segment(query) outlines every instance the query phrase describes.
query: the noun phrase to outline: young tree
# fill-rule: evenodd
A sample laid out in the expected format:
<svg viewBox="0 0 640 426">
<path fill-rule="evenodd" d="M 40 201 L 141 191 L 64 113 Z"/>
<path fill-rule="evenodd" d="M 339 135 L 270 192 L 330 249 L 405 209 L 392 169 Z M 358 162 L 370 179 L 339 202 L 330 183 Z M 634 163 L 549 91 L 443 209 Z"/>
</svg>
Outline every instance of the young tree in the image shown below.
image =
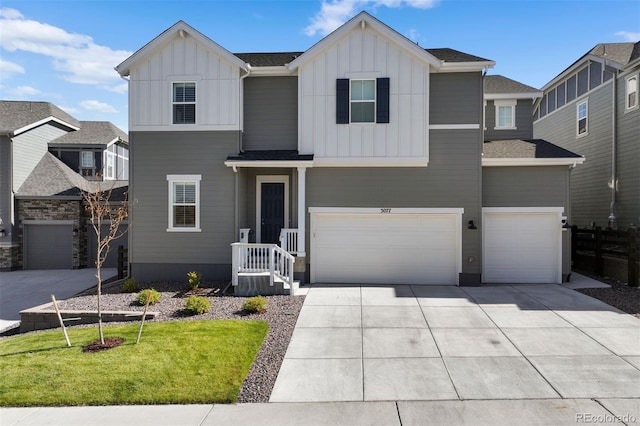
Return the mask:
<svg viewBox="0 0 640 426">
<path fill-rule="evenodd" d="M 83 191 L 82 196 L 86 210 L 89 214 L 90 218 L 90 223 L 96 236 L 97 244 L 96 258 L 97 298 L 98 324 L 100 341 L 104 346 L 104 337 L 102 321 L 102 309 L 101 305 L 102 287 L 102 277 L 101 273 L 102 267 L 111 249 L 111 242 L 123 236 L 128 230 L 128 224 L 121 230 L 121 226 L 128 216 L 128 210 L 127 193 L 123 192 L 122 200 L 113 201 L 111 199 L 114 189 L 125 189 L 123 188 L 115 188 L 113 183 L 108 189 L 104 189 L 105 182 L 96 182 L 96 187 L 93 192 Z M 103 233 L 103 224 L 108 225 L 108 230 Z"/>
</svg>

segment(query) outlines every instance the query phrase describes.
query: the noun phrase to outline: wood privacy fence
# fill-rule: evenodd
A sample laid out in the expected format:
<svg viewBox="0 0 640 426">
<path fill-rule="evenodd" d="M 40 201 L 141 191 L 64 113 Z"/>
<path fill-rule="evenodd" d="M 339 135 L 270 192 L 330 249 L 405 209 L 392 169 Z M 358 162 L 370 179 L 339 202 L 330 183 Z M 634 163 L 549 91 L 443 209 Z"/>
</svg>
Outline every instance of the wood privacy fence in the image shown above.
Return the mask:
<svg viewBox="0 0 640 426">
<path fill-rule="evenodd" d="M 128 276 L 128 249 L 121 245 L 118 248 L 118 252 L 117 269 L 118 279 L 122 279 Z"/>
<path fill-rule="evenodd" d="M 625 231 L 610 230 L 597 227 L 593 229 L 580 229 L 576 226 L 572 226 L 572 262 L 575 266 L 581 257 L 593 258 L 593 262 L 579 262 L 583 268 L 588 265 L 591 272 L 599 276 L 604 276 L 605 264 L 608 259 L 626 260 L 627 282 L 629 286 L 639 287 L 638 266 L 639 257 L 638 252 L 638 231 L 636 227 L 631 227 Z"/>
</svg>

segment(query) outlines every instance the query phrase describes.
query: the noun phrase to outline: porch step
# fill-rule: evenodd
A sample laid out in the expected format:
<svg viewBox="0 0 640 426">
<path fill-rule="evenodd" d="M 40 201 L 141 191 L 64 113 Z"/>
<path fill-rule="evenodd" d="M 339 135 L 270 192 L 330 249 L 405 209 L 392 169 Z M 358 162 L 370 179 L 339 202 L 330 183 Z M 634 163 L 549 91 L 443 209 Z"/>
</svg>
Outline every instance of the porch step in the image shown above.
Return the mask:
<svg viewBox="0 0 640 426">
<path fill-rule="evenodd" d="M 294 281 L 292 286 L 275 276 L 273 286 L 269 284 L 269 272 L 256 272 L 254 273 L 240 273 L 238 276 L 238 285 L 233 287 L 235 295 L 240 296 L 273 295 L 295 295 L 300 285 L 299 281 Z"/>
</svg>

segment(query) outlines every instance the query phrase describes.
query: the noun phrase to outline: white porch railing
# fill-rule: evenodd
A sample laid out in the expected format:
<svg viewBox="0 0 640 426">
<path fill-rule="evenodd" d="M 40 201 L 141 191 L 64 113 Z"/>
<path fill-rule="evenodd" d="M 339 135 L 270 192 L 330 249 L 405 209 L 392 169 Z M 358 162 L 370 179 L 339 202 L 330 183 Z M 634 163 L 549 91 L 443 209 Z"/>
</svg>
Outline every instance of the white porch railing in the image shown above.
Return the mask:
<svg viewBox="0 0 640 426">
<path fill-rule="evenodd" d="M 298 229 L 290 229 L 282 228 L 281 231 L 279 241 L 280 239 L 280 247 L 289 253 L 299 253 L 298 246 Z"/>
<path fill-rule="evenodd" d="M 271 287 L 276 277 L 293 287 L 294 263 L 295 257 L 276 244 L 232 243 L 232 285 L 237 286 L 239 281 L 238 277 L 242 275 L 252 275 L 264 273 L 269 273 Z"/>
</svg>

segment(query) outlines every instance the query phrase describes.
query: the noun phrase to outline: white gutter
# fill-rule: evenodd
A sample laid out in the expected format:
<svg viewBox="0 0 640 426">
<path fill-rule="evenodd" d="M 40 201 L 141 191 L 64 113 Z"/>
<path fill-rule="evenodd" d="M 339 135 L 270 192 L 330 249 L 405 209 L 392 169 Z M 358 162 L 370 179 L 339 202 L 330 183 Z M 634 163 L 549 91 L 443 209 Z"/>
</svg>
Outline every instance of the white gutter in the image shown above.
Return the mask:
<svg viewBox="0 0 640 426">
<path fill-rule="evenodd" d="M 568 166 L 573 167 L 578 164 L 584 164 L 585 158 L 583 157 L 577 158 L 572 158 L 482 158 L 481 165 L 484 167 L 497 167 L 520 166 Z"/>
</svg>

